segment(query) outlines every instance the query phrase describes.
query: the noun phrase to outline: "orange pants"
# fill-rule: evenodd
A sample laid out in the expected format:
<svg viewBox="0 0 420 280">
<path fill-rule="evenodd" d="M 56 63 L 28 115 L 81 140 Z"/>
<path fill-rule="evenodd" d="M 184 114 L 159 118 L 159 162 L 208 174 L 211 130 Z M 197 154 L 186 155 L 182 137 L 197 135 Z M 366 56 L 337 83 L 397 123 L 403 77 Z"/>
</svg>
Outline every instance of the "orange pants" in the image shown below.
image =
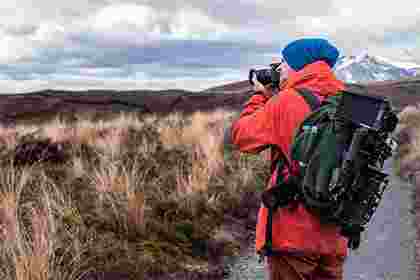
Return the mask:
<svg viewBox="0 0 420 280">
<path fill-rule="evenodd" d="M 345 257 L 327 256 L 319 256 L 311 255 L 309 256 L 300 257 L 290 256 L 275 256 L 267 258 L 267 269 L 269 280 L 343 280 L 343 268 Z"/>
</svg>

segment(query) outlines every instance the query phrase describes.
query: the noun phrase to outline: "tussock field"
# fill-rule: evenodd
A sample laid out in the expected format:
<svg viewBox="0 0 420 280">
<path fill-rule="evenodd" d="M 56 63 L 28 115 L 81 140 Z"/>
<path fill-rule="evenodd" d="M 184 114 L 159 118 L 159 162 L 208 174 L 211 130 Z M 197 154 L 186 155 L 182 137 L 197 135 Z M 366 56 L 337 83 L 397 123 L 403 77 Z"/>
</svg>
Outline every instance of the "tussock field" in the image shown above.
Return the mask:
<svg viewBox="0 0 420 280">
<path fill-rule="evenodd" d="M 145 276 L 182 270 L 204 269 L 214 260 L 223 255 L 234 255 L 239 247 L 236 241 L 217 233 L 226 215 L 240 216 L 238 209 L 244 209 L 251 197 L 255 197 L 264 187 L 268 174 L 267 162 L 258 156 L 236 154 L 222 145 L 224 125 L 233 114 L 224 110 L 205 113 L 197 112 L 191 115 L 173 114 L 163 117 L 151 115 L 120 114 L 106 120 L 93 119 L 87 116 L 73 121 L 67 121 L 59 117 L 45 122 L 19 124 L 11 128 L 0 127 L 0 279 L 13 280 L 82 279 L 91 272 L 121 272 L 133 279 L 141 279 Z"/>
</svg>

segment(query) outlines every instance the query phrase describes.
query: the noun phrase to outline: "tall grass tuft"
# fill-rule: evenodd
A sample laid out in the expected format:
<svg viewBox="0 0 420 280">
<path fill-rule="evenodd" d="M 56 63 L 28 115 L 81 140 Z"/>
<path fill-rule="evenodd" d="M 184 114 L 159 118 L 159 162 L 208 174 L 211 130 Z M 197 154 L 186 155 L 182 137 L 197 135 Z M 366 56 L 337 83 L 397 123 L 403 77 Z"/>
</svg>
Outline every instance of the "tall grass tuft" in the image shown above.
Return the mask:
<svg viewBox="0 0 420 280">
<path fill-rule="evenodd" d="M 257 192 L 268 177 L 267 162 L 258 157 L 245 156 L 233 157 L 226 153 L 223 143 L 223 130 L 233 112 L 219 110 L 214 112 L 197 112 L 191 115 L 176 113 L 162 118 L 156 115 L 142 116 L 125 113 L 103 120 L 81 115 L 74 122 L 68 122 L 58 117 L 50 121 L 38 124 L 18 124 L 13 128 L 0 128 L 0 264 L 0 279 L 10 280 L 79 279 L 90 273 L 123 272 L 138 280 L 148 274 L 176 271 L 208 261 L 211 241 L 225 215 L 236 213 L 244 195 Z M 32 164 L 17 163 L 10 159 L 17 144 L 24 142 L 29 134 L 48 139 L 57 144 L 66 143 L 63 147 L 69 155 L 65 162 L 57 163 L 46 160 Z"/>
<path fill-rule="evenodd" d="M 405 178 L 409 177 L 415 173 L 420 171 L 420 107 L 418 106 L 407 106 L 404 110 L 399 113 L 399 123 L 396 130 L 397 136 L 399 140 L 399 146 L 397 152 L 396 159 L 397 169 L 396 167 L 397 174 Z"/>
</svg>

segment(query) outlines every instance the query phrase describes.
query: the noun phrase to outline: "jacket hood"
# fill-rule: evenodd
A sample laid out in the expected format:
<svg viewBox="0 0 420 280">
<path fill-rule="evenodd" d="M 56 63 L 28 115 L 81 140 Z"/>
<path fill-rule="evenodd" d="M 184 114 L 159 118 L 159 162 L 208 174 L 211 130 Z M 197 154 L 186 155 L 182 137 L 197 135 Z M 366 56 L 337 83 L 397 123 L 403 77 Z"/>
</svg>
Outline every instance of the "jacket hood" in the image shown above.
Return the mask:
<svg viewBox="0 0 420 280">
<path fill-rule="evenodd" d="M 302 70 L 298 71 L 291 71 L 284 87 L 284 89 L 291 88 L 297 88 L 295 89 L 304 88 L 310 90 L 315 93 L 321 96 L 327 97 L 333 95 L 337 94 L 337 91 L 344 90 L 345 86 L 343 82 L 337 79 L 330 66 L 326 63 L 322 61 L 318 61 L 311 64 L 306 65 Z"/>
</svg>

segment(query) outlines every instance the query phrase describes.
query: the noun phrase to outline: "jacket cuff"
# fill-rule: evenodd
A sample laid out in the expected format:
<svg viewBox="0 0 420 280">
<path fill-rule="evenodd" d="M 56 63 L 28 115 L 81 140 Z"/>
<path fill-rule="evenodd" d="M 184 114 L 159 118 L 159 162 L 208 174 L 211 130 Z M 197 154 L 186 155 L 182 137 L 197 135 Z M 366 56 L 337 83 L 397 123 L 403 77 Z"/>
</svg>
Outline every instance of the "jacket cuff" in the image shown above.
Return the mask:
<svg viewBox="0 0 420 280">
<path fill-rule="evenodd" d="M 258 105 L 258 107 L 261 106 L 263 106 L 270 98 L 265 95 L 261 92 L 255 92 L 251 97 L 248 102 L 248 104 Z"/>
<path fill-rule="evenodd" d="M 255 92 L 251 97 L 244 105 L 240 117 L 245 116 L 251 114 L 257 110 L 263 107 L 268 100 L 270 99 L 261 93 L 263 92 Z"/>
</svg>

